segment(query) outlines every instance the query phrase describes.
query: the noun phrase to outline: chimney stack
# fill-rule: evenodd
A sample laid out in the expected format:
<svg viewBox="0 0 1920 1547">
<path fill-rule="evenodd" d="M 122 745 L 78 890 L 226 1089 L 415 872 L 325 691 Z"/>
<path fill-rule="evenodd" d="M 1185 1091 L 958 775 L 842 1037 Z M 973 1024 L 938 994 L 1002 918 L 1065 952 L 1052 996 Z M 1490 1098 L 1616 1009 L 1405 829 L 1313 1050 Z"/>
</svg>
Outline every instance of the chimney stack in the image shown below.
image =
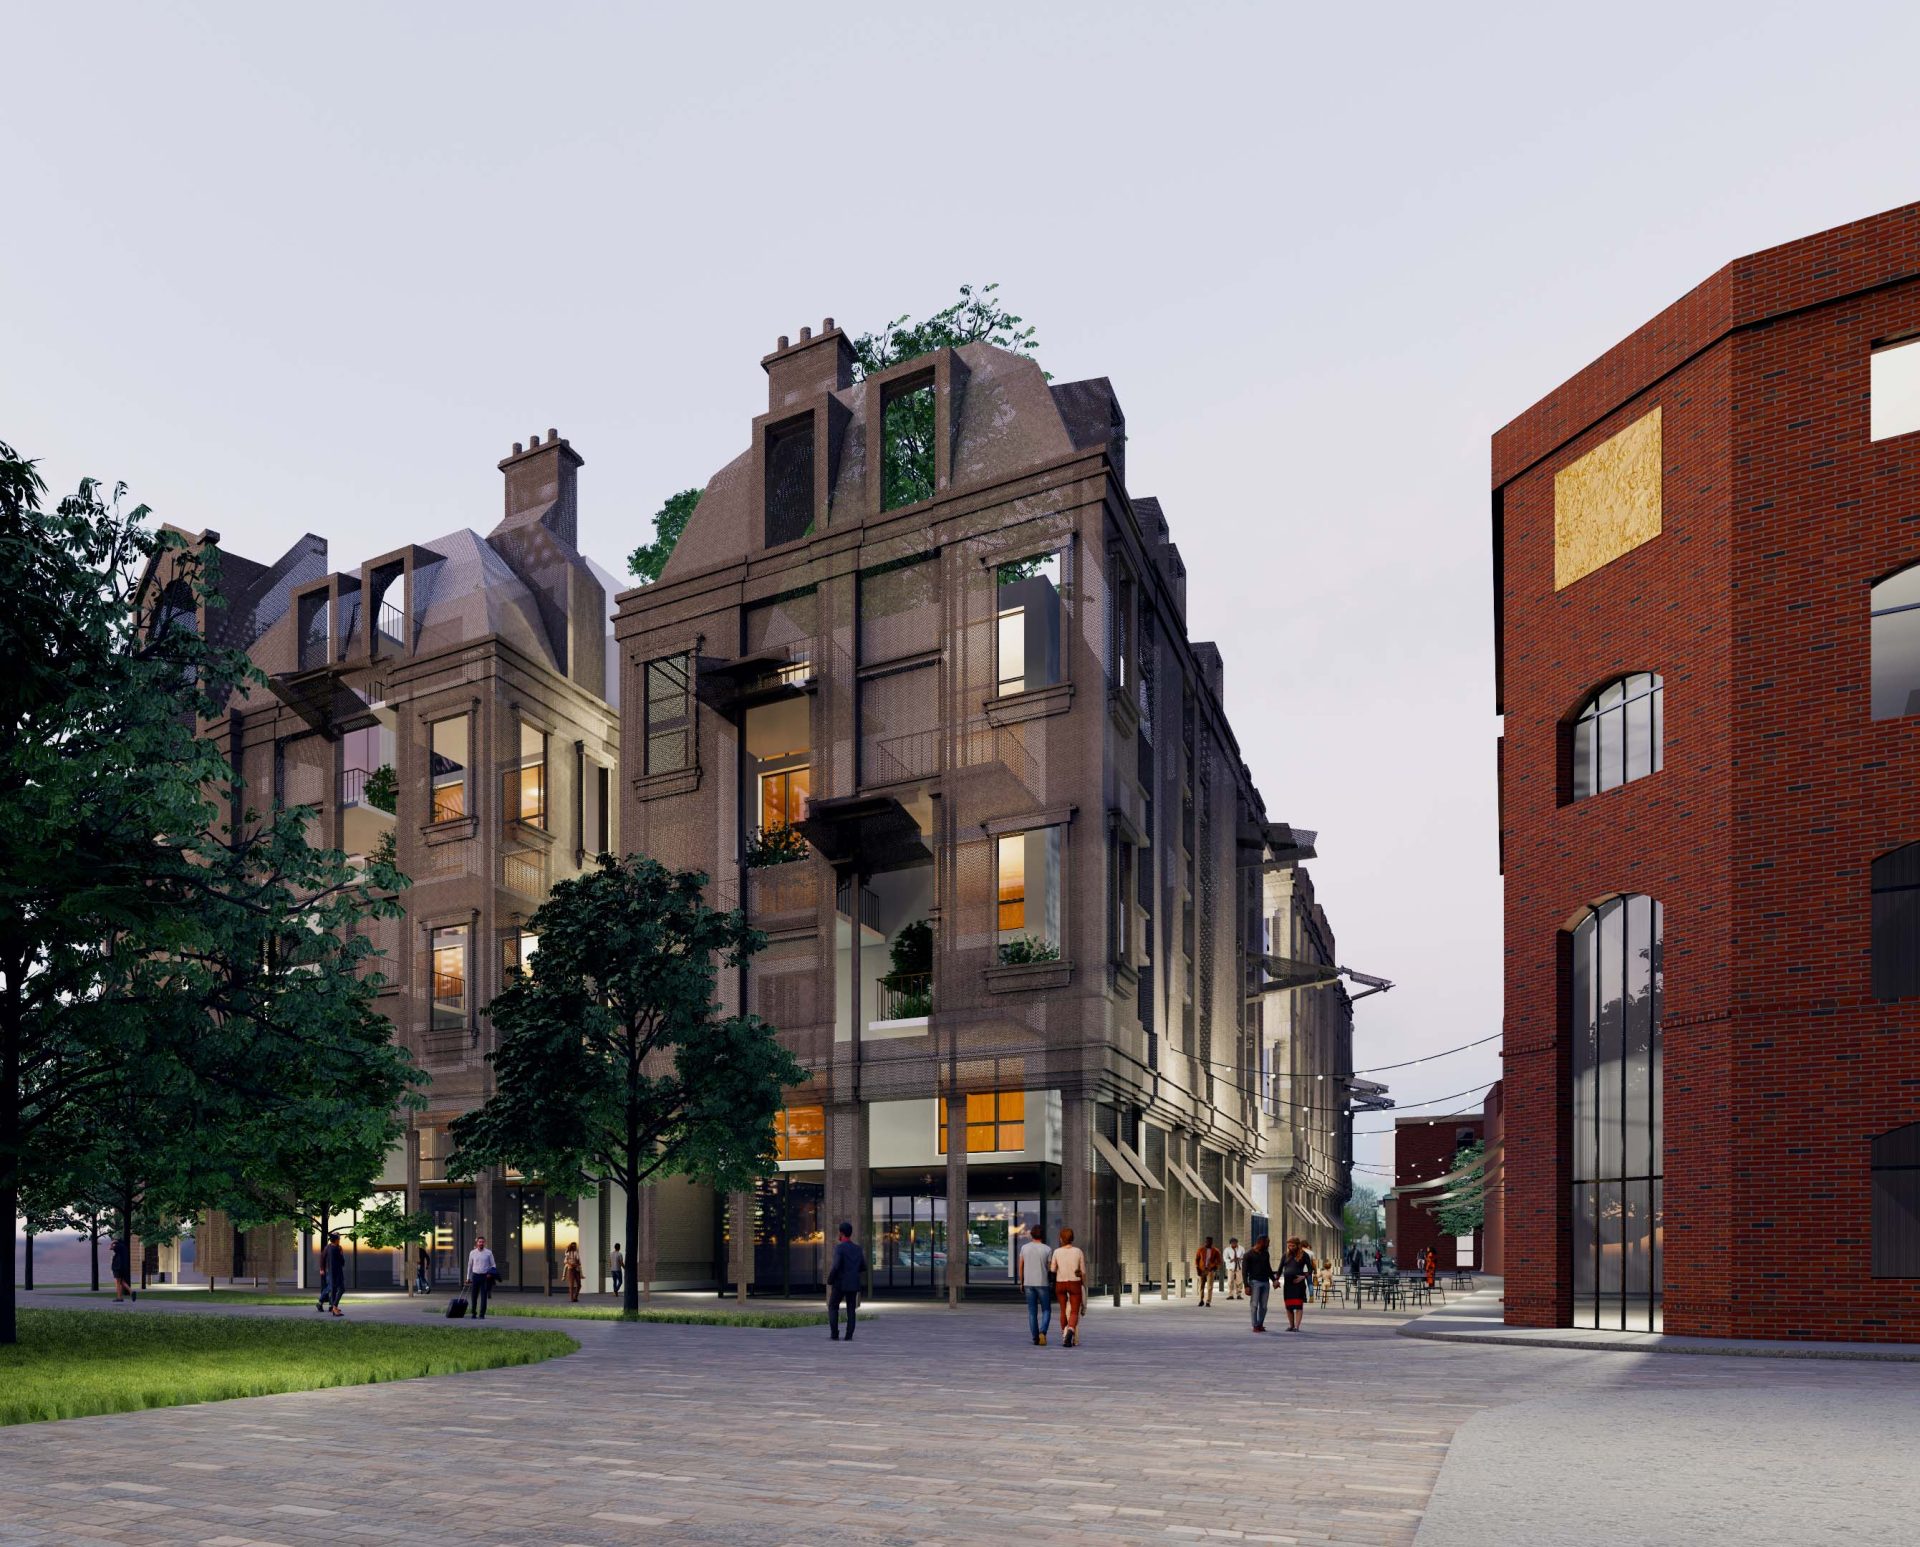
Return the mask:
<svg viewBox="0 0 1920 1547">
<path fill-rule="evenodd" d="M 577 547 L 577 514 L 576 473 L 584 460 L 556 430 L 549 429 L 544 443 L 538 433 L 531 436 L 525 449 L 516 441 L 511 454 L 498 464 L 505 481 L 505 511 L 499 530 L 530 525 L 543 525 L 571 547 Z"/>
<path fill-rule="evenodd" d="M 780 336 L 775 350 L 761 361 L 769 376 L 769 410 L 773 412 L 823 392 L 839 391 L 851 385 L 854 355 L 851 343 L 829 316 L 817 336 L 809 325 L 800 328 L 797 343 L 791 343 L 786 335 Z"/>
</svg>

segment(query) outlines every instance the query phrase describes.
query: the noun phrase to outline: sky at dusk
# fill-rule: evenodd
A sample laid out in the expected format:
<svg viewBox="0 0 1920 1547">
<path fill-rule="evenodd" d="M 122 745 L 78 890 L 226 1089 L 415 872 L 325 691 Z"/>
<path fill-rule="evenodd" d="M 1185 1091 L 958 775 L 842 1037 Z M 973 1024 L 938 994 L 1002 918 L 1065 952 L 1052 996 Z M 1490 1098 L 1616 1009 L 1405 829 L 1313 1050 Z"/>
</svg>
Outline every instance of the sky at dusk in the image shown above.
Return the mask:
<svg viewBox="0 0 1920 1547">
<path fill-rule="evenodd" d="M 1357 1006 L 1356 1065 L 1382 1066 L 1496 1035 L 1501 1012 L 1487 465 L 1491 432 L 1730 258 L 1920 197 L 1920 100 L 1910 88 L 1920 8 L 1829 5 L 1813 49 L 1802 6 L 1097 6 L 898 7 L 356 6 L 9 7 L 0 136 L 11 229 L 0 249 L 0 433 L 62 490 L 83 474 L 124 481 L 164 518 L 264 559 L 309 530 L 329 538 L 334 568 L 458 526 L 492 526 L 509 443 L 554 425 L 580 450 L 582 545 L 617 574 L 657 506 L 743 450 L 775 338 L 830 315 L 855 332 L 945 305 L 962 282 L 998 282 L 1056 380 L 1109 376 L 1127 415 L 1131 491 L 1160 497 L 1189 569 L 1189 626 L 1225 655 L 1227 708 L 1272 816 L 1321 832 L 1313 874 L 1349 965 L 1399 985 Z M 1499 1069 L 1493 1043 L 1382 1077 L 1409 1107 L 1457 1092 L 1469 1108 Z M 1361 1118 L 1360 1162 L 1382 1165 L 1385 1120 Z"/>
</svg>

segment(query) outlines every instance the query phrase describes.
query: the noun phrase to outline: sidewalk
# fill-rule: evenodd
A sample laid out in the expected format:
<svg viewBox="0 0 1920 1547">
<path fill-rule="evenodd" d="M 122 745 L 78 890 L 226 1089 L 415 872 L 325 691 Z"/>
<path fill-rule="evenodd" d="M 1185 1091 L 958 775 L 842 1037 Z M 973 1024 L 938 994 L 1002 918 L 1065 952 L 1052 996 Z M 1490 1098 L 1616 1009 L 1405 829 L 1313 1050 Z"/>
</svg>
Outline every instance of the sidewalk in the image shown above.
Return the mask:
<svg viewBox="0 0 1920 1547">
<path fill-rule="evenodd" d="M 1499 1288 L 1480 1289 L 1459 1301 L 1411 1320 L 1397 1329 L 1401 1336 L 1450 1343 L 1469 1343 L 1595 1351 L 1711 1355 L 1803 1359 L 1856 1360 L 1907 1363 L 1920 1362 L 1920 1345 L 1715 1338 L 1656 1333 L 1570 1328 L 1526 1328 L 1505 1326 Z"/>
</svg>

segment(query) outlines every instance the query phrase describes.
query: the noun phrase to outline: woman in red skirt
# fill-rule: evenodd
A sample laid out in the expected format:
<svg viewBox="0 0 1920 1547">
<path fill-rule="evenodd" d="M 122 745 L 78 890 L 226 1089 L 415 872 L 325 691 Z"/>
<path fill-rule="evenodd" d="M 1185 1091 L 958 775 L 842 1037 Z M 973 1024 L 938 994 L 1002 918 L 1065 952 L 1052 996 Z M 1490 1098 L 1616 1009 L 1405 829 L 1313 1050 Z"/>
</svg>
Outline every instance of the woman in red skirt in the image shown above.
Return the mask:
<svg viewBox="0 0 1920 1547">
<path fill-rule="evenodd" d="M 1287 1248 L 1279 1267 L 1282 1284 L 1282 1295 L 1289 1332 L 1297 1332 L 1300 1328 L 1304 1305 L 1314 1276 L 1314 1263 L 1303 1239 L 1297 1237 L 1288 1239 Z"/>
</svg>

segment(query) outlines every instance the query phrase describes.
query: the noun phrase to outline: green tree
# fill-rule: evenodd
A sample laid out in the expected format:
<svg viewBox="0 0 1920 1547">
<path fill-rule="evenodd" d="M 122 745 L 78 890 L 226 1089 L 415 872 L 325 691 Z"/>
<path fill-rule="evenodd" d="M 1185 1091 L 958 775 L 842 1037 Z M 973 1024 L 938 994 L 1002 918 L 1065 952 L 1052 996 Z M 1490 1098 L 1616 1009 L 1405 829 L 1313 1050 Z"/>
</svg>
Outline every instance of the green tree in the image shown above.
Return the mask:
<svg viewBox="0 0 1920 1547">
<path fill-rule="evenodd" d="M 1343 1211 L 1343 1243 L 1351 1245 L 1375 1239 L 1378 1232 L 1378 1211 L 1380 1200 L 1379 1191 L 1363 1186 L 1356 1186 Z"/>
<path fill-rule="evenodd" d="M 1485 1144 L 1479 1140 L 1457 1150 L 1451 1170 L 1464 1173 L 1448 1186 L 1442 1199 L 1433 1206 L 1436 1223 L 1442 1233 L 1456 1237 L 1471 1235 L 1484 1225 Z"/>
<path fill-rule="evenodd" d="M 530 922 L 541 947 L 488 1007 L 500 1046 L 490 1057 L 497 1092 L 483 1106 L 453 1121 L 452 1174 L 469 1175 L 484 1167 L 513 1166 L 562 1195 L 588 1197 L 608 1180 L 626 1191 L 625 1240 L 639 1238 L 639 1188 L 662 1175 L 681 1173 L 723 1192 L 746 1188 L 772 1167 L 774 1119 L 787 1088 L 805 1077 L 769 1024 L 752 1015 L 722 1016 L 715 998 L 716 969 L 741 967 L 765 942 L 738 910 L 723 912 L 706 905 L 704 874 L 675 872 L 642 855 L 619 861 L 603 854 L 594 870 L 557 884 Z M 638 1281 L 630 1275 L 624 1287 L 624 1311 L 638 1310 Z"/>
<path fill-rule="evenodd" d="M 407 1212 L 402 1196 L 390 1193 L 380 1198 L 373 1206 L 360 1212 L 353 1234 L 361 1243 L 380 1250 L 403 1249 L 430 1238 L 434 1228 L 434 1216 L 429 1212 Z"/>
<path fill-rule="evenodd" d="M 997 295 L 997 282 L 980 286 L 960 285 L 958 300 L 916 322 L 908 313 L 852 339 L 855 380 L 935 350 L 981 341 L 1032 358 L 1038 350 L 1037 329 L 1006 309 Z M 934 405 L 931 392 L 904 394 L 887 405 L 881 438 L 885 449 L 883 467 L 883 508 L 889 509 L 931 496 Z M 654 518 L 654 540 L 635 549 L 628 562 L 630 572 L 644 583 L 658 580 L 702 494 L 700 489 L 686 489 L 668 499 Z"/>
<path fill-rule="evenodd" d="M 638 546 L 629 557 L 628 568 L 643 584 L 658 580 L 702 495 L 701 488 L 687 488 L 671 496 L 653 518 L 654 540 Z"/>
</svg>

